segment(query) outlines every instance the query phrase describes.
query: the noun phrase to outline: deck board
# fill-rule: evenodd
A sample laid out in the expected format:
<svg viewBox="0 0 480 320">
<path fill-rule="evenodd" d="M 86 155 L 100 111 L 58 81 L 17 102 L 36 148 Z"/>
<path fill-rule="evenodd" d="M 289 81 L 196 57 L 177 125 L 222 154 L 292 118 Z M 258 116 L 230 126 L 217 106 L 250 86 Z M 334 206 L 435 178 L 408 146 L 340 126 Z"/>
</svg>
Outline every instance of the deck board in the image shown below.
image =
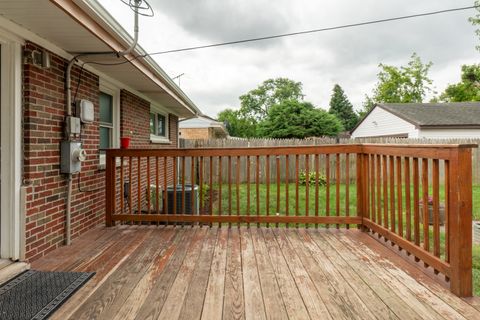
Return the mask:
<svg viewBox="0 0 480 320">
<path fill-rule="evenodd" d="M 32 263 L 32 268 L 38 270 L 95 271 L 96 275 L 54 314 L 53 319 L 313 319 L 480 319 L 478 299 L 461 299 L 451 294 L 447 288 L 369 235 L 358 230 L 279 228 L 213 227 L 124 225 L 111 228 L 101 228 L 90 231 L 76 240 L 72 246 L 59 249 Z"/>
</svg>

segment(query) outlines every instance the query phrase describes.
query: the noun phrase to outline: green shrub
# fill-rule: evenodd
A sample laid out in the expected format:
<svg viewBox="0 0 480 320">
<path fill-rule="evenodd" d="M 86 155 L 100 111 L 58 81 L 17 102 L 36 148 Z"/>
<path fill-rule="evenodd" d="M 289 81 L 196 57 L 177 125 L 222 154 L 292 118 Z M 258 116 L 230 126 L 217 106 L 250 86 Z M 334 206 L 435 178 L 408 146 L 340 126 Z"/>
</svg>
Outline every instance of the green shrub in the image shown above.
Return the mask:
<svg viewBox="0 0 480 320">
<path fill-rule="evenodd" d="M 204 183 L 203 182 L 200 196 L 200 205 L 205 205 L 205 204 L 209 199 L 209 191 L 210 189 L 208 184 Z"/>
<path fill-rule="evenodd" d="M 307 174 L 305 170 L 304 170 L 300 172 L 299 177 L 299 184 L 302 185 L 306 185 L 307 178 Z M 308 177 L 309 185 L 311 185 L 311 186 L 316 184 L 316 172 L 310 172 L 308 173 Z M 326 186 L 327 183 L 325 175 L 319 173 L 318 178 L 318 182 L 319 186 Z"/>
</svg>

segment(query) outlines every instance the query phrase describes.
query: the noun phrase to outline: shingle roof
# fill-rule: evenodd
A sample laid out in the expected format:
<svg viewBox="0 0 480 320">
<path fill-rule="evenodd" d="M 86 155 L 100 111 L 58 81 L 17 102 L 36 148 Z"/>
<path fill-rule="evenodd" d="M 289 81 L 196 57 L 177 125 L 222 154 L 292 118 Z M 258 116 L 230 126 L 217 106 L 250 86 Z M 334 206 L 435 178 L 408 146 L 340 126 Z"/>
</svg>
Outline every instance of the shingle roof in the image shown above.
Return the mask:
<svg viewBox="0 0 480 320">
<path fill-rule="evenodd" d="M 462 102 L 460 103 L 412 103 L 402 104 L 398 103 L 388 104 L 378 104 L 377 106 L 413 124 L 419 127 L 480 127 L 480 102 Z"/>
</svg>

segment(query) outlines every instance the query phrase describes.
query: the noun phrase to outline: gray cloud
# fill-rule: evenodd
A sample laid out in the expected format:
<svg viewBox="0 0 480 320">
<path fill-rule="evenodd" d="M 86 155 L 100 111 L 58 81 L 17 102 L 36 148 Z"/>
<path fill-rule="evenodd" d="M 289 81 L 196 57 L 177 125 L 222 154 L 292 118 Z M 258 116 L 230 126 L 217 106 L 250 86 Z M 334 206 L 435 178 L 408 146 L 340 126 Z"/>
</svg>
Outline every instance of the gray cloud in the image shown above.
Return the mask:
<svg viewBox="0 0 480 320">
<path fill-rule="evenodd" d="M 254 37 L 278 33 L 289 29 L 289 23 L 288 16 L 283 13 L 279 8 L 278 3 L 271 1 L 262 0 L 254 1 L 244 1 L 226 0 L 222 1 L 214 0 L 202 0 L 198 1 L 186 0 L 169 1 L 167 0 L 152 0 L 151 3 L 155 9 L 164 14 L 171 16 L 181 26 L 189 32 L 201 38 L 216 41 L 229 41 L 243 38 Z"/>
<path fill-rule="evenodd" d="M 439 92 L 449 83 L 458 82 L 460 73 L 460 64 L 477 62 L 479 53 L 475 51 L 475 45 L 480 42 L 474 35 L 474 29 L 467 20 L 475 11 L 465 11 L 415 19 L 293 37 L 268 41 L 165 55 L 154 57 L 171 76 L 183 73 L 187 74 L 182 80 L 182 88 L 204 112 L 213 116 L 225 107 L 239 107 L 238 97 L 268 78 L 283 76 L 302 82 L 307 99 L 322 107 L 327 107 L 333 85 L 338 82 L 344 89 L 354 105 L 360 107 L 365 95 L 370 93 L 375 83 L 379 62 L 398 66 L 406 64 L 414 51 L 424 60 L 434 62 L 430 75 Z M 149 51 L 154 51 L 296 31 L 326 27 L 450 8 L 472 5 L 472 0 L 392 0 L 388 1 L 376 0 L 353 1 L 349 0 L 243 1 L 226 0 L 180 1 L 150 0 L 156 11 L 155 19 L 142 19 L 141 45 Z M 102 0 L 110 6 L 113 14 L 130 30 L 131 12 L 113 6 L 119 0 Z"/>
</svg>

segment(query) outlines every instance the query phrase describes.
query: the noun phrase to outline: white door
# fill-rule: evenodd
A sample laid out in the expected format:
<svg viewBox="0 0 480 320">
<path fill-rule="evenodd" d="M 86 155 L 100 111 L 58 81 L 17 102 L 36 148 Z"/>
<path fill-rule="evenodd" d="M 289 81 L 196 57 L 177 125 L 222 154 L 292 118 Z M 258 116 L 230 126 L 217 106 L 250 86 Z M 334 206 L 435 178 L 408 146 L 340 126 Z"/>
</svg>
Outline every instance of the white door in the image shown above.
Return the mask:
<svg viewBox="0 0 480 320">
<path fill-rule="evenodd" d="M 22 165 L 21 161 L 22 137 L 21 131 L 22 107 L 21 89 L 22 73 L 21 65 L 22 51 L 22 41 L 15 37 L 0 30 L 0 79 L 1 83 L 0 92 L 0 258 L 18 260 L 23 258 L 24 250 L 24 225 L 23 212 L 21 204 L 21 171 Z"/>
</svg>

